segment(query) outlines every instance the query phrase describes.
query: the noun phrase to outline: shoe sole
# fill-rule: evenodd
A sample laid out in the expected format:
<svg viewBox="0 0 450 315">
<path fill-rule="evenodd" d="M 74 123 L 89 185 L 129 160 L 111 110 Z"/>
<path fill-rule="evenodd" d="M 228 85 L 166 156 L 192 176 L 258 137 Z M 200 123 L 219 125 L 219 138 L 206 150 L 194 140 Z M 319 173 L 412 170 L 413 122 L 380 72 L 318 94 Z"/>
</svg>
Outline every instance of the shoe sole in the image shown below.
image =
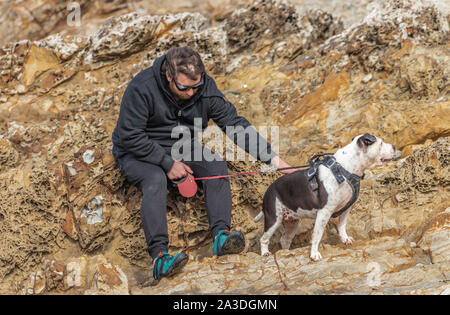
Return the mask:
<svg viewBox="0 0 450 315">
<path fill-rule="evenodd" d="M 234 233 L 234 231 L 230 233 L 230 234 L 226 240 L 222 248 L 222 255 L 233 254 L 238 254 L 242 252 L 244 250 L 245 246 L 245 240 L 242 234 L 243 233 Z"/>
</svg>

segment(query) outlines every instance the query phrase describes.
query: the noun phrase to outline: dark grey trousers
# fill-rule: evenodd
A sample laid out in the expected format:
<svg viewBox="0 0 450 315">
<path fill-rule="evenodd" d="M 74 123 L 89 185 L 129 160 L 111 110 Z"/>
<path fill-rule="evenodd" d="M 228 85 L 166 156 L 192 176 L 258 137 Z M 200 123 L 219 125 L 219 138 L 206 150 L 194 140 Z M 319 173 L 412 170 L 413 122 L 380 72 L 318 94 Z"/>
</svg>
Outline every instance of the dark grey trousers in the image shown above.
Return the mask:
<svg viewBox="0 0 450 315">
<path fill-rule="evenodd" d="M 141 218 L 150 256 L 155 259 L 160 251 L 168 251 L 169 238 L 166 213 L 167 209 L 167 186 L 170 181 L 162 168 L 157 165 L 139 161 L 131 154 L 127 154 L 118 159 L 115 155 L 116 162 L 122 174 L 125 176 L 129 183 L 137 187 L 143 194 L 140 212 Z M 218 179 L 197 181 L 198 186 L 204 190 L 206 207 L 209 223 L 210 231 L 213 238 L 223 229 L 230 229 L 232 204 L 230 183 L 228 178 L 223 179 Z M 214 161 L 205 161 L 202 157 L 202 161 L 182 161 L 190 167 L 194 173 L 194 177 L 202 177 L 228 174 L 227 164 L 218 156 L 212 153 L 215 157 Z"/>
</svg>

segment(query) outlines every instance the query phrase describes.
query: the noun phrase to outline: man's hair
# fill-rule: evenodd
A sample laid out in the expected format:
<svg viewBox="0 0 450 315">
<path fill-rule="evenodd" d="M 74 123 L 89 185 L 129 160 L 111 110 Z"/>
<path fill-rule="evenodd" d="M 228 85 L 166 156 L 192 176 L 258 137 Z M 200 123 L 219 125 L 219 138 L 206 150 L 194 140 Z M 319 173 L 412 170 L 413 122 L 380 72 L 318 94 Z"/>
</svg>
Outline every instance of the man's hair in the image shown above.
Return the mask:
<svg viewBox="0 0 450 315">
<path fill-rule="evenodd" d="M 162 70 L 165 74 L 166 70 L 171 78 L 176 79 L 178 74 L 182 73 L 192 80 L 196 80 L 198 76 L 203 74 L 205 72 L 205 68 L 200 56 L 195 50 L 190 47 L 186 46 L 187 47 L 176 47 L 169 50 L 166 54 L 166 59 L 162 66 Z"/>
</svg>

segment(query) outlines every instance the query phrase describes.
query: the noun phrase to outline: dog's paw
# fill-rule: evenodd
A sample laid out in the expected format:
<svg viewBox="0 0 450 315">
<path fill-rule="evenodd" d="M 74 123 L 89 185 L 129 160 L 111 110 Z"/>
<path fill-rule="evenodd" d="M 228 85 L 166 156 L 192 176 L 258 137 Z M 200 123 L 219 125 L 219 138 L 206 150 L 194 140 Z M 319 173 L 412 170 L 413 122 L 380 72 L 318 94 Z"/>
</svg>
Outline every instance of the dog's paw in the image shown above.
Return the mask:
<svg viewBox="0 0 450 315">
<path fill-rule="evenodd" d="M 354 240 L 352 237 L 341 237 L 341 240 L 344 244 L 349 245 L 353 244 Z"/>
<path fill-rule="evenodd" d="M 320 261 L 322 258 L 321 254 L 318 252 L 311 252 L 310 258 L 312 259 L 310 260 L 316 261 Z"/>
<path fill-rule="evenodd" d="M 260 254 L 262 255 L 260 256 L 266 257 L 270 256 L 270 252 L 265 252 Z"/>
</svg>

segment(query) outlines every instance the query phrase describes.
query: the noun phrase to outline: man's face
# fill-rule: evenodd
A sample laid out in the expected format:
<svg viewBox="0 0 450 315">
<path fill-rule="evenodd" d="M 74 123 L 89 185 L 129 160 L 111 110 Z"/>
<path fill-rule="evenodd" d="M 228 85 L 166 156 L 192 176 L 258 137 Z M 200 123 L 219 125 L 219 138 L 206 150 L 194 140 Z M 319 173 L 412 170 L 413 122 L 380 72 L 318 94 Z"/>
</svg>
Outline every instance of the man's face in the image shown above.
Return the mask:
<svg viewBox="0 0 450 315">
<path fill-rule="evenodd" d="M 190 88 L 185 91 L 180 91 L 177 87 L 176 83 L 182 86 L 189 87 L 197 85 L 201 81 L 202 77 L 201 75 L 197 75 L 199 76 L 194 80 L 192 80 L 188 77 L 185 74 L 181 73 L 178 74 L 176 79 L 175 80 L 170 77 L 167 71 L 166 73 L 166 77 L 169 82 L 169 86 L 172 93 L 177 100 L 187 100 L 189 99 L 198 91 L 199 87 L 195 88 Z"/>
</svg>

